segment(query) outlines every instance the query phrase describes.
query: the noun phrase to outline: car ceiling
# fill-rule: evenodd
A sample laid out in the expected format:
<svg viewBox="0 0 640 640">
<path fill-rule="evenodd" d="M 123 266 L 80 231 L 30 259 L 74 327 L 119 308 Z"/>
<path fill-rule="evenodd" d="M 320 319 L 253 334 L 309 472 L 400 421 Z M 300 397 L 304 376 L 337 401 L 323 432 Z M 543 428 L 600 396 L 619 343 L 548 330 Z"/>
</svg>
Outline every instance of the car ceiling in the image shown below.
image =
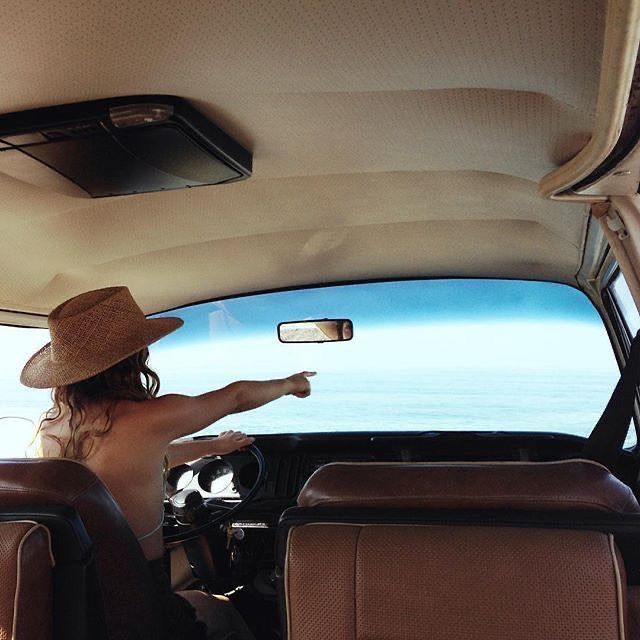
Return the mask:
<svg viewBox="0 0 640 640">
<path fill-rule="evenodd" d="M 5 0 L 0 7 L 4 27 L 0 48 L 0 112 L 130 94 L 174 94 L 187 99 L 254 153 L 254 175 L 245 182 L 186 190 L 92 200 L 73 190 L 35 186 L 20 168 L 0 169 L 0 308 L 44 314 L 63 299 L 90 288 L 128 284 L 147 312 L 232 294 L 309 284 L 390 277 L 467 276 L 547 279 L 576 284 L 589 216 L 586 203 L 545 200 L 538 192 L 539 179 L 580 152 L 594 131 L 607 3 L 593 0 L 363 1 L 235 2 L 74 0 L 51 2 Z"/>
</svg>

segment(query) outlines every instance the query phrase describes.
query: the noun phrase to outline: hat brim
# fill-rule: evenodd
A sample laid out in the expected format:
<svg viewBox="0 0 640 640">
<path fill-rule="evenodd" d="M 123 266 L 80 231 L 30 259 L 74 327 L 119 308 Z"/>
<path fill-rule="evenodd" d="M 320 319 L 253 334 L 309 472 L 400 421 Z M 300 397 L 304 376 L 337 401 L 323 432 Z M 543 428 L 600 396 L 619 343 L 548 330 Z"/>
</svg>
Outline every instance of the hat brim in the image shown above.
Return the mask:
<svg viewBox="0 0 640 640">
<path fill-rule="evenodd" d="M 21 383 L 28 387 L 42 389 L 64 386 L 90 378 L 108 369 L 112 366 L 159 340 L 182 326 L 183 320 L 175 316 L 165 318 L 154 318 L 145 320 L 145 331 L 137 340 L 122 344 L 122 352 L 117 352 L 112 349 L 107 351 L 103 354 L 92 354 L 91 361 L 83 362 L 79 360 L 72 362 L 54 362 L 51 357 L 51 342 L 45 345 L 28 360 L 21 373 L 20 379 Z"/>
</svg>

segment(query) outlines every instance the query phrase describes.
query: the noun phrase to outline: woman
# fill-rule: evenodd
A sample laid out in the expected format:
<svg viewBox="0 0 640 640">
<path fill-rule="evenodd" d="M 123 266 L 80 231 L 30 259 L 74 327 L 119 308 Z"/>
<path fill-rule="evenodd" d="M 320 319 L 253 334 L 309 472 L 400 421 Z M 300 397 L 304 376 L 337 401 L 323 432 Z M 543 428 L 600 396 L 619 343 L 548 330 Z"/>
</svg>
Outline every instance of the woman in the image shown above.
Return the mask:
<svg viewBox="0 0 640 640">
<path fill-rule="evenodd" d="M 146 319 L 126 287 L 113 287 L 84 293 L 65 302 L 52 311 L 48 318 L 51 340 L 28 361 L 21 374 L 21 383 L 33 388 L 52 388 L 53 404 L 40 423 L 37 439 L 41 455 L 48 457 L 66 457 L 81 461 L 94 471 L 109 489 L 120 506 L 138 540 L 162 591 L 167 636 L 173 638 L 205 638 L 208 631 L 210 637 L 231 638 L 251 638 L 250 633 L 235 611 L 204 592 L 171 593 L 163 563 L 164 549 L 162 534 L 165 468 L 208 455 L 227 454 L 251 444 L 253 439 L 240 432 L 226 431 L 216 438 L 207 440 L 175 440 L 200 430 L 227 415 L 254 409 L 286 395 L 304 398 L 310 394 L 309 371 L 283 379 L 253 382 L 240 381 L 199 396 L 168 395 L 158 396 L 159 378 L 147 365 L 149 345 L 183 325 L 180 318 Z"/>
</svg>

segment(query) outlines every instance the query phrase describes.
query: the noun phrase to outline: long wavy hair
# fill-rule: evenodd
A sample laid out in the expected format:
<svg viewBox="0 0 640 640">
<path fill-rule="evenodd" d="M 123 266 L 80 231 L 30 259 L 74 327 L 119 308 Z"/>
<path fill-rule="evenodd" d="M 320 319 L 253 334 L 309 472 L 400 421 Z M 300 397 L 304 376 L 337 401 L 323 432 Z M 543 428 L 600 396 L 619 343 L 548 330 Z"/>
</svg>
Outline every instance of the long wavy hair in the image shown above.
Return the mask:
<svg viewBox="0 0 640 640">
<path fill-rule="evenodd" d="M 148 366 L 149 350 L 145 348 L 93 377 L 69 385 L 53 388 L 52 393 L 52 406 L 45 414 L 39 426 L 34 439 L 46 437 L 54 441 L 60 448 L 58 456 L 78 460 L 84 460 L 89 456 L 97 439 L 105 437 L 111 430 L 113 423 L 113 416 L 117 403 L 121 400 L 142 401 L 156 397 L 160 386 L 159 376 Z M 66 439 L 46 432 L 47 423 L 53 423 L 64 414 L 68 414 L 69 435 Z M 91 411 L 90 422 L 102 422 L 100 428 L 91 429 L 86 423 L 89 409 Z"/>
</svg>

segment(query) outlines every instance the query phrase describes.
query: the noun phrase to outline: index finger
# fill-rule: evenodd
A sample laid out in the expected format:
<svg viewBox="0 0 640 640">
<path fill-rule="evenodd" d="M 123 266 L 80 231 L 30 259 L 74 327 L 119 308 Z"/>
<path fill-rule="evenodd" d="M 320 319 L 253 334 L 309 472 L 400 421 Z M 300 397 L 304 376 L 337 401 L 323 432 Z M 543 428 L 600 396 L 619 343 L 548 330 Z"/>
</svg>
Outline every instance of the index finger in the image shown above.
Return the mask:
<svg viewBox="0 0 640 640">
<path fill-rule="evenodd" d="M 316 375 L 318 373 L 314 371 L 303 371 L 299 374 L 302 375 L 308 378 L 308 377 L 312 377 Z"/>
</svg>

